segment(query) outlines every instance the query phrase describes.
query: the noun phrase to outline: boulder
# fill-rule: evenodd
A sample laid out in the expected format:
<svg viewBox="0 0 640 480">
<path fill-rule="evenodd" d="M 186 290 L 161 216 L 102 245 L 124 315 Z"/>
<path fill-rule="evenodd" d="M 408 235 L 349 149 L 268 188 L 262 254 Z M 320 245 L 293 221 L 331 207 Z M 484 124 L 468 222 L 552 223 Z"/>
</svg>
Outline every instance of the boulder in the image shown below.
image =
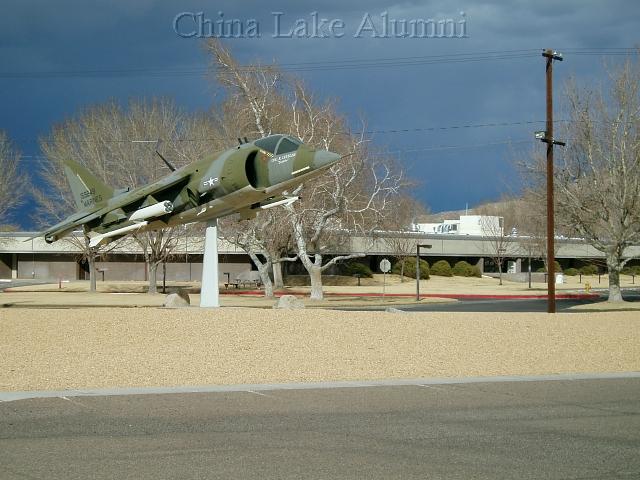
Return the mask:
<svg viewBox="0 0 640 480">
<path fill-rule="evenodd" d="M 303 302 L 294 295 L 283 295 L 278 299 L 273 307 L 275 309 L 304 309 L 305 307 Z"/>
<path fill-rule="evenodd" d="M 190 300 L 189 296 L 187 292 L 183 290 L 180 290 L 176 293 L 172 293 L 167 296 L 163 304 L 164 307 L 169 308 L 182 308 L 190 306 Z"/>
</svg>

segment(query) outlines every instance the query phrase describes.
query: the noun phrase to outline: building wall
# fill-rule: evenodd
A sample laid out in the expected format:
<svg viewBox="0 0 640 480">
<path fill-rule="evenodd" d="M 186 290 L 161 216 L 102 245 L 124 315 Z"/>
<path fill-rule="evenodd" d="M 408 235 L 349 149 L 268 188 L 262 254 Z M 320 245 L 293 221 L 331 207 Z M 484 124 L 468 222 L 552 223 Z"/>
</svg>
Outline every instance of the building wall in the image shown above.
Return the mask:
<svg viewBox="0 0 640 480">
<path fill-rule="evenodd" d="M 145 262 L 131 260 L 133 261 L 104 261 L 96 262 L 96 268 L 98 271 L 97 279 L 100 280 L 104 279 L 106 281 L 124 280 L 129 281 L 144 281 L 146 277 L 145 266 L 146 268 Z"/>
<path fill-rule="evenodd" d="M 31 278 L 40 279 L 56 279 L 61 278 L 67 280 L 73 280 L 77 279 L 78 273 L 78 265 L 73 255 L 71 256 L 63 254 L 41 254 L 37 255 L 18 255 L 18 278 L 31 279 Z M 9 270 L 9 279 L 12 273 Z"/>
<path fill-rule="evenodd" d="M 12 254 L 0 254 L 0 279 L 11 279 L 12 261 Z"/>
</svg>

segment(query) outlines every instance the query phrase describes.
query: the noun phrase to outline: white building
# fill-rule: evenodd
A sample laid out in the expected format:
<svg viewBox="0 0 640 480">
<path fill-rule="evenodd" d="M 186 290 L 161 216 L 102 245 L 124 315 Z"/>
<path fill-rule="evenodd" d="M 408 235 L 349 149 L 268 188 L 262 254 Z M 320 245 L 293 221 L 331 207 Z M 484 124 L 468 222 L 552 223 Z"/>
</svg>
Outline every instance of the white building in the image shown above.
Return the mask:
<svg viewBox="0 0 640 480">
<path fill-rule="evenodd" d="M 495 216 L 467 215 L 461 215 L 458 220 L 445 220 L 441 223 L 419 223 L 415 225 L 417 231 L 432 234 L 464 235 L 477 236 L 502 236 L 503 232 L 503 217 Z"/>
</svg>

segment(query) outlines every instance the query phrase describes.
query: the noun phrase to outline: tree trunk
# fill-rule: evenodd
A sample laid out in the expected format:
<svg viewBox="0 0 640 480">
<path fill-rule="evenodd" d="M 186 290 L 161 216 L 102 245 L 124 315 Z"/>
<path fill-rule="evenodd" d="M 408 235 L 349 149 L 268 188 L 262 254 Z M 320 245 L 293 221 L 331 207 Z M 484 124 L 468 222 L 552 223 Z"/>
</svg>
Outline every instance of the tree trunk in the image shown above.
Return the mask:
<svg viewBox="0 0 640 480">
<path fill-rule="evenodd" d="M 311 288 L 310 299 L 315 300 L 323 300 L 322 272 L 321 267 L 314 264 L 309 268 L 307 269 L 310 277 L 311 284 Z"/>
<path fill-rule="evenodd" d="M 149 280 L 148 293 L 153 294 L 157 293 L 157 272 L 158 264 L 155 262 L 149 262 L 148 266 L 149 272 Z"/>
<path fill-rule="evenodd" d="M 294 231 L 294 235 L 298 249 L 298 257 L 309 274 L 311 285 L 310 299 L 315 300 L 323 300 L 322 272 L 322 255 L 318 253 L 314 253 L 314 261 L 312 262 L 308 253 L 307 248 L 306 241 L 303 234 L 300 222 L 296 221 L 295 217 L 292 216 L 292 224 Z"/>
<path fill-rule="evenodd" d="M 498 261 L 499 277 L 499 285 L 503 285 L 502 276 L 502 261 L 500 260 Z"/>
<path fill-rule="evenodd" d="M 89 268 L 90 292 L 97 292 L 96 276 L 97 272 L 96 271 L 96 254 L 93 249 L 89 249 L 87 256 Z"/>
<path fill-rule="evenodd" d="M 607 262 L 609 281 L 609 291 L 608 302 L 620 302 L 624 301 L 621 291 L 620 285 L 621 259 L 615 255 L 607 255 Z"/>
<path fill-rule="evenodd" d="M 273 284 L 269 275 L 269 269 L 268 264 L 263 264 L 259 269 L 260 276 L 263 284 L 265 293 L 264 292 L 265 297 L 270 298 L 274 298 Z"/>
<path fill-rule="evenodd" d="M 166 261 L 163 261 L 162 266 L 163 273 L 162 292 L 164 294 L 166 294 L 166 270 L 167 268 Z"/>
<path fill-rule="evenodd" d="M 269 262 L 262 262 L 254 252 L 248 252 L 251 259 L 258 269 L 259 274 L 265 290 L 265 297 L 269 298 L 273 298 L 274 295 L 273 290 L 273 284 L 269 275 Z"/>
<path fill-rule="evenodd" d="M 404 275 L 405 261 L 404 257 L 401 257 L 400 260 L 401 265 L 400 274 L 400 282 L 403 283 L 404 281 Z"/>
<path fill-rule="evenodd" d="M 284 285 L 282 271 L 282 263 L 280 262 L 276 262 L 272 264 L 273 272 L 274 288 L 276 289 L 280 289 L 284 288 Z"/>
</svg>

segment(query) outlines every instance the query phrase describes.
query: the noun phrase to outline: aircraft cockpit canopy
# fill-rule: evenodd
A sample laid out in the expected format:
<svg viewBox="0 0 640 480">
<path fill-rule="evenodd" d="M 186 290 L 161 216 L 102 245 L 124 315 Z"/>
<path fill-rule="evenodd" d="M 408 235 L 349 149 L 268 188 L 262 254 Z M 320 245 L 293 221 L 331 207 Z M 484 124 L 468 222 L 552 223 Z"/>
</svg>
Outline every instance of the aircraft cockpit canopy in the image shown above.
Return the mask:
<svg viewBox="0 0 640 480">
<path fill-rule="evenodd" d="M 300 140 L 292 136 L 280 135 L 271 135 L 258 140 L 254 142 L 257 147 L 274 155 L 280 155 L 296 151 L 302 144 Z"/>
</svg>

